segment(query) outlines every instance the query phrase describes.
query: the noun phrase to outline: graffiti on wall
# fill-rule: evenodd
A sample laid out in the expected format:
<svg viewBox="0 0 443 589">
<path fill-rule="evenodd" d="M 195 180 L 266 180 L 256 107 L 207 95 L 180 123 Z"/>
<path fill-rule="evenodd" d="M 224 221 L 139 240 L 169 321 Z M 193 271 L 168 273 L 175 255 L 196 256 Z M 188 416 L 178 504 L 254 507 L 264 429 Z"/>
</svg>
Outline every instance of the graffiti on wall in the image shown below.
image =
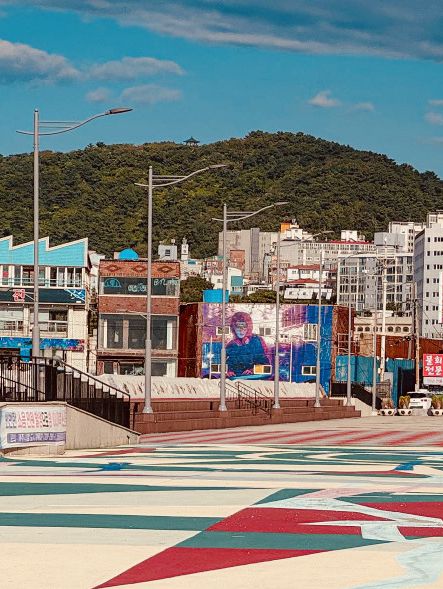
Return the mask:
<svg viewBox="0 0 443 589">
<path fill-rule="evenodd" d="M 42 338 L 40 341 L 40 349 L 55 349 L 69 351 L 84 352 L 84 340 L 80 339 L 54 338 Z M 32 339 L 29 337 L 0 337 L 0 349 L 13 349 L 32 348 Z"/>
<path fill-rule="evenodd" d="M 272 380 L 274 376 L 275 357 L 276 309 L 274 304 L 227 304 L 225 336 L 226 346 L 227 377 L 233 380 Z M 279 364 L 280 381 L 308 382 L 316 379 L 318 306 L 312 305 L 282 305 L 280 313 Z M 201 377 L 206 378 L 220 378 L 222 324 L 221 317 L 221 305 L 208 303 L 203 305 L 202 354 L 202 366 Z M 333 310 L 331 306 L 324 306 L 322 310 L 320 359 L 321 363 L 320 379 L 325 390 L 329 390 L 332 340 L 332 318 Z"/>
</svg>

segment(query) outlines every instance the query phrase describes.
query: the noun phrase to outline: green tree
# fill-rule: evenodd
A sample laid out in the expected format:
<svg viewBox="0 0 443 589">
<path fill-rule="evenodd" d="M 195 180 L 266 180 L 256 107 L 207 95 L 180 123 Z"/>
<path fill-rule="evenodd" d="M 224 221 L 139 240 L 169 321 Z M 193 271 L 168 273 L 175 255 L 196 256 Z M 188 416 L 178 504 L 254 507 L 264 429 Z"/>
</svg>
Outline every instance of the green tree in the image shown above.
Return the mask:
<svg viewBox="0 0 443 589">
<path fill-rule="evenodd" d="M 181 281 L 180 292 L 180 296 L 181 302 L 189 303 L 194 302 L 201 302 L 203 299 L 203 291 L 213 289 L 213 284 L 203 278 L 199 276 L 191 276 L 182 282 Z"/>
</svg>

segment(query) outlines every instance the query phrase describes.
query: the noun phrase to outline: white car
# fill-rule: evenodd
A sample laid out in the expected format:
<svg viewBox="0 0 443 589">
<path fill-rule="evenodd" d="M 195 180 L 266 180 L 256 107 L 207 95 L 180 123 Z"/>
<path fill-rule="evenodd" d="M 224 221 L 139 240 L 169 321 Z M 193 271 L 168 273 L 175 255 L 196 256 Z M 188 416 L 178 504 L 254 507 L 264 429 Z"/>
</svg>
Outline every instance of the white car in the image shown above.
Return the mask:
<svg viewBox="0 0 443 589">
<path fill-rule="evenodd" d="M 429 391 L 423 389 L 415 392 L 408 393 L 410 397 L 410 403 L 409 407 L 412 409 L 423 409 L 427 411 L 431 408 L 431 403 L 432 393 L 429 393 Z"/>
</svg>

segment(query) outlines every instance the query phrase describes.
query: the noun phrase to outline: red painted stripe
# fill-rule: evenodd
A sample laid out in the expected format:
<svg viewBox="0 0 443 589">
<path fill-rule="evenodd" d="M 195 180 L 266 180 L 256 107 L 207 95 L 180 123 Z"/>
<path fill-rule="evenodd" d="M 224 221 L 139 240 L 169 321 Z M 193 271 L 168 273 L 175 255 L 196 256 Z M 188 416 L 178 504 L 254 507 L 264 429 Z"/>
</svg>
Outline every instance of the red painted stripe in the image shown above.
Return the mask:
<svg viewBox="0 0 443 589">
<path fill-rule="evenodd" d="M 106 582 L 93 589 L 99 589 L 146 582 L 191 574 L 201 572 L 221 569 L 261 562 L 270 561 L 314 554 L 323 551 L 307 550 L 244 549 L 172 547 L 144 561 Z"/>
<path fill-rule="evenodd" d="M 318 430 L 309 433 L 305 432 L 298 434 L 292 434 L 288 432 L 277 437 L 274 439 L 280 439 L 279 444 L 302 444 L 306 442 L 309 443 L 313 441 L 318 441 L 319 445 L 320 444 L 324 443 L 325 438 L 328 442 L 332 442 L 330 438 L 334 438 L 336 437 L 341 438 L 344 436 L 351 435 L 351 432 L 339 432 L 337 431 L 331 432 L 328 430 Z M 265 439 L 263 437 L 256 441 L 259 442 Z M 354 430 L 351 431 L 354 433 Z"/>
<path fill-rule="evenodd" d="M 443 537 L 443 528 L 438 528 L 430 526 L 431 527 L 399 527 L 399 531 L 405 536 L 430 537 Z"/>
<path fill-rule="evenodd" d="M 167 441 L 180 441 L 185 443 L 189 440 L 200 440 L 206 439 L 210 440 L 219 438 L 232 437 L 247 433 L 247 430 L 241 429 L 237 431 L 218 429 L 216 430 L 200 430 L 190 433 L 177 432 L 171 437 L 170 433 L 164 435 L 168 437 L 148 437 L 155 434 L 145 434 L 141 436 L 141 441 L 160 443 Z"/>
<path fill-rule="evenodd" d="M 405 502 L 399 503 L 395 502 L 389 503 L 363 503 L 361 504 L 376 509 L 405 513 L 415 515 L 439 518 L 443 518 L 443 502 L 435 502 Z"/>
<path fill-rule="evenodd" d="M 283 508 L 262 507 L 258 508 L 247 508 L 211 526 L 208 531 L 275 533 L 310 533 L 303 524 L 321 523 L 331 521 L 387 521 L 385 518 L 367 515 L 354 512 Z M 319 530 L 313 533 L 324 533 Z M 311 526 L 314 530 L 317 526 Z"/>
<path fill-rule="evenodd" d="M 419 440 L 423 438 L 434 438 L 437 436 L 441 436 L 441 433 L 425 432 L 423 432 L 413 435 L 412 434 L 404 435 L 402 431 L 402 435 L 399 439 L 395 439 L 395 444 L 399 445 L 403 444 L 407 445 L 409 443 L 413 441 Z"/>
<path fill-rule="evenodd" d="M 378 438 L 383 438 L 390 437 L 394 434 L 384 431 L 383 432 L 379 432 L 362 435 L 361 434 L 356 436 L 354 435 L 350 438 L 344 439 L 343 442 L 345 444 L 351 444 L 357 442 L 377 439 Z"/>
</svg>

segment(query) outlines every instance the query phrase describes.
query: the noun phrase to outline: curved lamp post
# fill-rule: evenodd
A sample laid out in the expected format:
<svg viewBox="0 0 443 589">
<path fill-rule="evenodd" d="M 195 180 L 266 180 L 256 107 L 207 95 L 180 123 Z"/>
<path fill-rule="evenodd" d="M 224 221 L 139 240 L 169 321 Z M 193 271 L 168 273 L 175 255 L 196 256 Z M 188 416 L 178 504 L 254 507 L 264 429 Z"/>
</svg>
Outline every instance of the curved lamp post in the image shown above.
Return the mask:
<svg viewBox="0 0 443 589">
<path fill-rule="evenodd" d="M 32 357 L 38 357 L 40 353 L 39 305 L 39 137 L 43 136 L 56 135 L 68 132 L 76 129 L 98 118 L 110 115 L 126 113 L 132 110 L 131 108 L 114 108 L 107 111 L 89 117 L 81 121 L 40 121 L 38 108 L 34 110 L 34 120 L 33 131 L 27 131 L 17 130 L 18 133 L 26 135 L 33 135 L 34 140 L 33 145 L 34 160 L 33 179 L 33 227 L 34 249 L 34 290 L 32 338 Z"/>
<path fill-rule="evenodd" d="M 151 377 L 152 371 L 152 347 L 151 334 L 152 312 L 152 219 L 153 190 L 170 186 L 183 182 L 196 175 L 207 171 L 226 167 L 226 164 L 217 164 L 205 167 L 185 175 L 154 175 L 152 166 L 149 166 L 148 180 L 148 184 L 140 183 L 135 183 L 136 186 L 148 189 L 148 225 L 147 246 L 148 250 L 147 255 L 147 296 L 146 319 L 145 361 L 145 396 L 143 413 L 153 413 L 151 401 L 152 396 L 151 385 L 152 381 Z"/>
</svg>

